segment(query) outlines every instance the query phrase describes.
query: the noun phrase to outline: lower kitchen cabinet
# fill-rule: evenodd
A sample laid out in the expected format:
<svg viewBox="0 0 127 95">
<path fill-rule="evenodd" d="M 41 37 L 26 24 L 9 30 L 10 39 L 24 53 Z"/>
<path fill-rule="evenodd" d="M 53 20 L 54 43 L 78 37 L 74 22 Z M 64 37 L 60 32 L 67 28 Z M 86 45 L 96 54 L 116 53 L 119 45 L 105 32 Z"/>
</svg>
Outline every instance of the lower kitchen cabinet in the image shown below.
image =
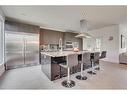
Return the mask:
<svg viewBox="0 0 127 95">
<path fill-rule="evenodd" d="M 66 57 L 53 57 L 46 55 L 42 55 L 41 53 L 41 58 L 42 70 L 45 74 L 51 81 L 62 78 L 62 77 L 66 77 L 67 75 L 67 69 L 60 66 L 59 64 L 61 63 L 65 63 L 66 65 Z M 70 69 L 70 74 L 74 74 L 81 71 L 81 64 L 78 64 L 78 65 L 71 68 Z M 84 70 L 87 69 L 84 63 Z"/>
</svg>

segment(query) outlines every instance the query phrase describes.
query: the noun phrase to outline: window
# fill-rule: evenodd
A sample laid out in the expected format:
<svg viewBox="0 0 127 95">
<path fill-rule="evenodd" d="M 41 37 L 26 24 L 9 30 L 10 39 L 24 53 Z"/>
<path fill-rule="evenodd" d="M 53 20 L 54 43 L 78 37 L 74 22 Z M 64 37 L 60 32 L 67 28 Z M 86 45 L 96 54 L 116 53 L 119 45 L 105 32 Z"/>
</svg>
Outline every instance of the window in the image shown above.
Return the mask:
<svg viewBox="0 0 127 95">
<path fill-rule="evenodd" d="M 88 50 L 92 51 L 90 50 L 95 51 L 93 50 L 97 51 L 101 51 L 101 47 L 102 39 L 100 38 L 92 38 L 88 39 L 87 38 L 83 39 L 83 48 L 84 50 Z"/>
<path fill-rule="evenodd" d="M 97 38 L 96 41 L 96 50 L 100 51 L 101 49 L 101 39 Z"/>
<path fill-rule="evenodd" d="M 79 48 L 79 43 L 77 42 L 73 42 L 73 48 Z"/>
<path fill-rule="evenodd" d="M 4 23 L 3 25 L 4 21 L 0 15 L 0 64 L 4 63 L 4 34 L 3 27 Z"/>
</svg>

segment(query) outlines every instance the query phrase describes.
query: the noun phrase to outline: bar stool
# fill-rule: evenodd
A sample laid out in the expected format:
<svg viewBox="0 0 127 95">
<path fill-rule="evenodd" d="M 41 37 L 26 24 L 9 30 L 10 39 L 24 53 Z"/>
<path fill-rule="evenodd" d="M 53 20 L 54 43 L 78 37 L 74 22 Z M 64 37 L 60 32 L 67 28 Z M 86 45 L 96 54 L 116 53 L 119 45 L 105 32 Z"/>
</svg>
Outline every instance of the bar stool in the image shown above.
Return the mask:
<svg viewBox="0 0 127 95">
<path fill-rule="evenodd" d="M 106 51 L 103 51 L 101 53 L 100 59 L 105 58 L 106 57 Z M 100 70 L 99 61 L 96 62 L 95 64 L 97 64 L 98 66 L 97 68 L 95 68 L 95 70 Z M 98 60 L 99 60 L 99 59 Z"/>
<path fill-rule="evenodd" d="M 87 52 L 85 53 L 83 53 L 82 56 L 82 61 L 79 62 L 80 65 L 81 63 L 81 71 L 80 75 L 77 75 L 76 78 L 80 80 L 86 80 L 87 78 L 87 77 L 83 75 L 83 65 L 86 64 L 91 63 L 91 53 Z"/>
<path fill-rule="evenodd" d="M 96 73 L 94 70 L 94 66 L 96 62 L 99 62 L 100 52 L 94 52 L 96 53 L 92 53 L 91 58 L 91 66 L 92 70 L 87 72 L 90 74 L 95 75 Z"/>
<path fill-rule="evenodd" d="M 78 55 L 76 54 L 70 54 L 68 55 L 66 60 L 67 60 L 66 64 L 59 64 L 60 66 L 67 69 L 68 77 L 67 75 L 67 80 L 63 81 L 62 84 L 65 88 L 66 87 L 70 88 L 74 86 L 75 86 L 75 82 L 71 80 L 70 79 L 70 68 L 72 68 L 74 66 L 78 65 Z"/>
<path fill-rule="evenodd" d="M 101 52 L 95 52 L 94 57 L 94 65 L 96 66 L 97 64 L 97 68 L 95 68 L 95 70 L 99 70 L 100 69 L 99 65 L 100 53 Z"/>
<path fill-rule="evenodd" d="M 106 57 L 106 53 L 108 53 L 106 51 L 102 51 L 100 58 L 101 59 Z"/>
</svg>

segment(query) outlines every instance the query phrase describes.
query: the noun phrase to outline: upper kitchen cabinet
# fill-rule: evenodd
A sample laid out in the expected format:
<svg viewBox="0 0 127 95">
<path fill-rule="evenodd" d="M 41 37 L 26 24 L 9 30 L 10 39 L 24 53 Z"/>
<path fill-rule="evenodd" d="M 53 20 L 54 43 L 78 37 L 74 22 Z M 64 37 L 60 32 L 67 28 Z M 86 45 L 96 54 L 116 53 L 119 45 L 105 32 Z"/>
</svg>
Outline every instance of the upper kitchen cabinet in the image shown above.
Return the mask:
<svg viewBox="0 0 127 95">
<path fill-rule="evenodd" d="M 77 33 L 65 32 L 63 36 L 63 41 L 65 45 L 69 42 L 73 43 L 77 42 L 75 43 L 78 43 L 78 47 L 81 51 L 82 49 L 82 38 L 78 38 L 74 37 L 78 34 Z"/>
<path fill-rule="evenodd" d="M 78 34 L 77 33 L 65 32 L 58 31 L 46 29 L 40 29 L 40 45 L 44 45 L 55 44 L 59 44 L 60 37 L 61 39 L 62 37 L 62 42 L 65 47 L 64 49 L 68 49 L 66 47 L 66 43 L 69 42 L 73 43 L 76 42 L 78 43 L 78 46 L 81 51 L 82 49 L 82 40 L 83 39 L 79 38 L 74 37 Z"/>
<path fill-rule="evenodd" d="M 59 31 L 50 30 L 46 29 L 40 29 L 40 41 L 41 45 L 44 44 L 59 44 L 59 39 L 62 38 L 63 38 L 63 33 Z"/>
</svg>

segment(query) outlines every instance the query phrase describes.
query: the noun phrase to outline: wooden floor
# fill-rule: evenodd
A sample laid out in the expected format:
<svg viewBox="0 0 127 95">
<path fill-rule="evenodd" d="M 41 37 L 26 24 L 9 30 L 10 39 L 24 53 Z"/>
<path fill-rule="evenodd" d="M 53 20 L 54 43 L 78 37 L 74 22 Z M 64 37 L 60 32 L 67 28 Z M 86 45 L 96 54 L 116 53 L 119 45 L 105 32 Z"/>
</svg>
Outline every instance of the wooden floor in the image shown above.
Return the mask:
<svg viewBox="0 0 127 95">
<path fill-rule="evenodd" d="M 61 82 L 67 78 L 65 77 L 61 79 L 59 79 L 55 81 L 50 81 L 44 74 L 41 70 L 41 66 L 39 65 L 40 66 L 35 66 L 23 68 L 20 68 L 6 71 L 2 77 L 0 79 L 0 89 L 69 89 L 71 88 L 66 88 L 61 85 Z M 70 89 L 127 89 L 127 65 L 122 64 L 112 63 L 101 61 L 100 64 L 101 70 L 96 72 L 98 73 L 95 75 L 91 75 L 84 73 L 88 78 L 87 80 L 81 81 L 76 79 L 75 76 L 79 74 L 80 73 L 73 74 L 70 78 L 76 82 L 76 86 Z"/>
</svg>

